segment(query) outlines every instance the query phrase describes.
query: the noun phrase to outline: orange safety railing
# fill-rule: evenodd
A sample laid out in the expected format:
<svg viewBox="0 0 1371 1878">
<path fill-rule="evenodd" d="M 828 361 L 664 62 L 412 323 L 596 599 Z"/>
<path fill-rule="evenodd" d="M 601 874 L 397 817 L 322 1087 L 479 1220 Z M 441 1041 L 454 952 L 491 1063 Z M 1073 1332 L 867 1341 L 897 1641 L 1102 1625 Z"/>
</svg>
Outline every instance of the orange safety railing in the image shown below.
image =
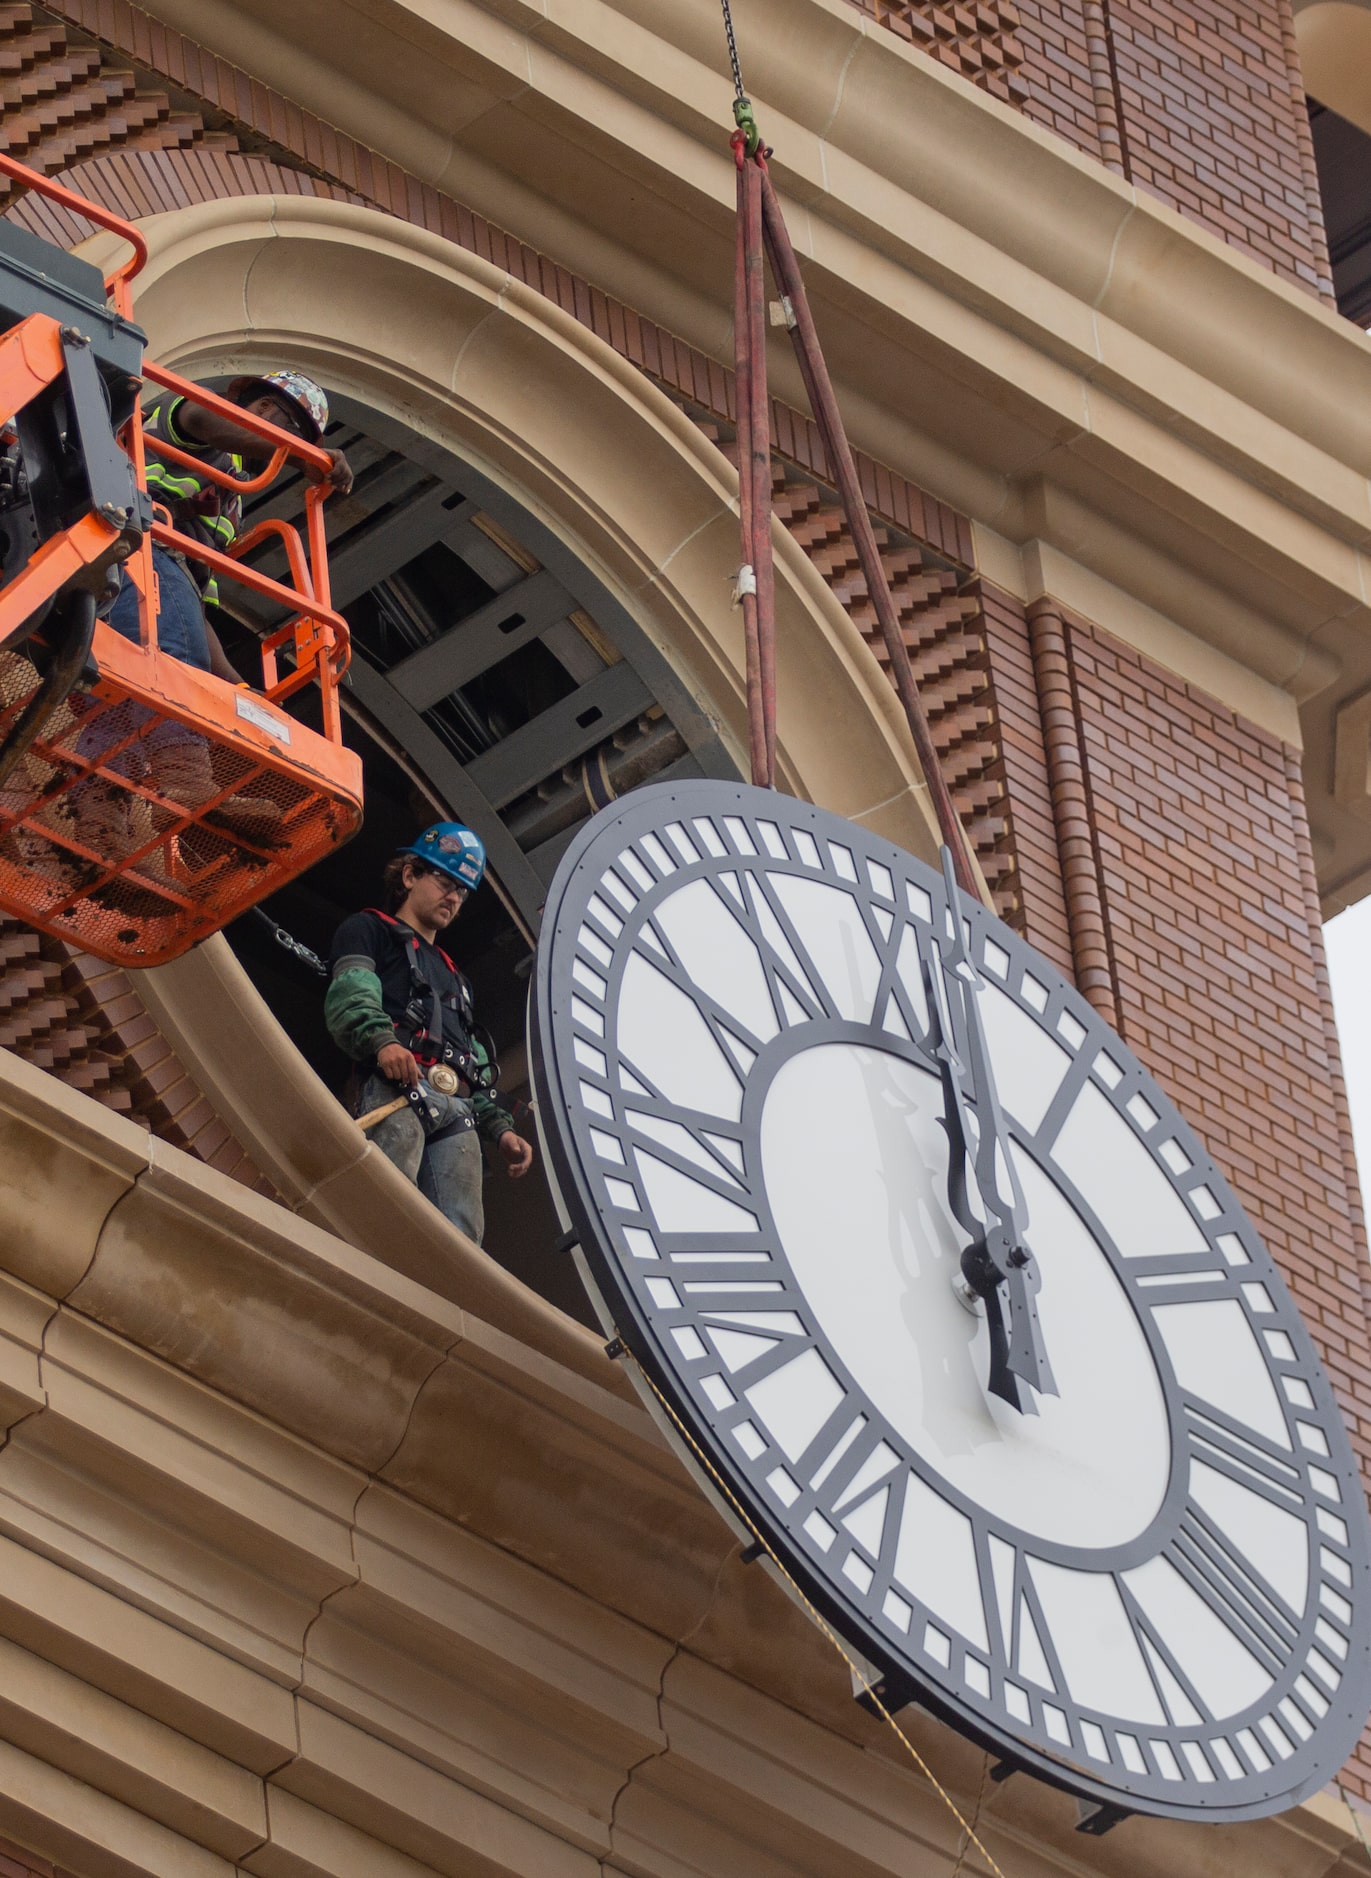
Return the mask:
<svg viewBox="0 0 1371 1878">
<path fill-rule="evenodd" d="M 118 435 L 144 492 L 148 449 L 239 498 L 266 488 L 288 464 L 307 476 L 304 532 L 272 517 L 221 549 L 174 527 L 165 509 L 142 536 L 116 514 L 88 515 L 40 546 L 20 573 L 0 588 L 0 746 L 42 689 L 22 631 L 41 605 L 84 567 L 119 560 L 138 594 L 139 643 L 97 622 L 93 650 L 100 677 L 65 696 L 0 780 L 0 907 L 115 962 L 146 967 L 176 956 L 316 861 L 356 830 L 361 814 L 361 762 L 343 744 L 338 688 L 350 658 L 349 628 L 331 604 L 323 513 L 334 459 L 329 452 L 144 359 L 143 379 L 261 440 L 266 464 L 247 477 L 229 474 L 147 431 L 138 405 Z M 263 640 L 261 691 L 232 686 L 159 650 L 154 544 L 285 611 L 286 621 Z M 57 322 L 35 313 L 0 338 L 0 425 L 65 369 Z M 133 252 L 104 276 L 111 308 L 129 319 L 133 282 L 148 256 L 139 230 L 0 152 L 0 171 L 125 240 Z M 323 735 L 279 708 L 307 685 L 319 691 Z M 283 551 L 287 573 L 277 580 L 243 559 L 267 541 Z"/>
<path fill-rule="evenodd" d="M 320 477 L 304 494 L 308 550 L 294 526 L 272 518 L 235 541 L 228 555 L 158 519 L 138 556 L 150 576 L 153 542 L 205 564 L 217 579 L 226 579 L 286 608 L 293 617 L 263 643 L 263 691 L 275 702 L 315 680 L 321 691 L 325 734 L 335 740 L 341 735 L 337 687 L 350 661 L 350 633 L 345 621 L 331 607 L 322 507 L 331 489 L 326 480 L 333 466 L 329 453 L 166 369 L 144 361 L 144 378 L 273 446 L 266 468 L 250 479 L 237 478 L 144 431 L 139 411 L 130 426 L 139 434 L 129 450 L 144 482 L 146 447 L 240 498 L 266 488 L 289 460 Z M 284 547 L 293 585 L 287 586 L 245 564 L 241 558 L 273 534 Z M 134 572 L 140 588 L 143 644 L 155 643 L 155 613 L 149 602 L 149 585 Z M 278 678 L 278 656 L 283 649 L 293 654 L 293 670 Z"/>
<path fill-rule="evenodd" d="M 294 617 L 264 643 L 264 693 L 278 700 L 315 678 L 322 692 L 325 734 L 336 740 L 340 730 L 336 688 L 351 658 L 348 625 L 331 607 L 322 506 L 330 491 L 327 479 L 333 466 L 329 453 L 167 369 L 144 360 L 143 378 L 256 436 L 272 447 L 267 466 L 251 478 L 240 478 L 220 470 L 163 439 L 146 436 L 139 407 L 120 438 L 133 462 L 140 487 L 146 487 L 146 447 L 240 498 L 265 490 L 292 459 L 318 478 L 305 495 L 307 557 L 296 529 L 280 521 L 264 522 L 236 542 L 229 556 L 159 520 L 125 566 L 139 591 L 142 644 L 156 646 L 156 627 L 151 550 L 154 542 L 207 565 L 216 577 L 228 579 L 286 608 Z M 147 241 L 136 227 L 0 151 L 0 171 L 128 242 L 134 253 L 104 278 L 113 310 L 128 319 L 132 314 L 132 281 L 147 262 Z M 34 336 L 30 351 L 46 341 L 44 357 L 30 365 L 27 382 L 10 401 L 0 372 L 0 405 L 8 416 L 63 369 L 54 331 Z M 241 562 L 270 533 L 279 536 L 295 584 L 289 588 Z M 6 592 L 0 599 L 0 644 L 20 621 L 9 619 L 21 597 Z M 283 679 L 277 677 L 278 655 L 284 647 L 294 652 L 293 670 Z"/>
</svg>

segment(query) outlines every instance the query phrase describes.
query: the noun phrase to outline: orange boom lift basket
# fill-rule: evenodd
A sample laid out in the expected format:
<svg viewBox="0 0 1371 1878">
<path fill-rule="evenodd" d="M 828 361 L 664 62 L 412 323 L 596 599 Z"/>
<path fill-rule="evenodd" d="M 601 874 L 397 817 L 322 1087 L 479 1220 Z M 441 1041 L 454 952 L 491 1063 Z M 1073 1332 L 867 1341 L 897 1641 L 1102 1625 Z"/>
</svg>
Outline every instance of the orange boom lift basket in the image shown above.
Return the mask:
<svg viewBox="0 0 1371 1878">
<path fill-rule="evenodd" d="M 311 484 L 305 498 L 305 536 L 280 520 L 264 520 L 223 554 L 179 532 L 146 499 L 144 468 L 147 447 L 242 496 L 267 487 L 288 462 L 327 474 L 327 453 L 145 360 L 141 377 L 260 436 L 274 454 L 251 481 L 222 474 L 144 432 L 136 394 L 114 442 L 105 416 L 107 458 L 89 473 L 89 507 L 43 535 L 0 590 L 0 909 L 108 961 L 146 968 L 175 958 L 304 871 L 357 831 L 362 813 L 361 760 L 342 744 L 338 688 L 350 656 L 349 628 L 331 607 L 323 519 L 326 484 Z M 283 608 L 290 617 L 262 643 L 261 690 L 236 687 L 158 651 L 153 542 Z M 59 442 L 95 427 L 81 416 L 81 383 L 93 384 L 89 337 L 46 312 L 33 312 L 0 335 L 0 440 L 23 453 L 27 409 L 59 395 Z M 96 619 L 79 672 L 58 683 L 60 607 L 89 613 L 112 562 L 139 591 L 140 645 Z M 132 339 L 130 284 L 148 253 L 140 231 L 0 153 L 0 170 L 127 240 L 133 255 L 103 281 L 110 308 Z M 244 564 L 242 557 L 267 540 L 284 551 L 289 578 L 278 581 Z M 288 713 L 285 704 L 310 686 L 320 694 L 322 734 Z M 124 476 L 132 506 L 96 499 Z"/>
</svg>

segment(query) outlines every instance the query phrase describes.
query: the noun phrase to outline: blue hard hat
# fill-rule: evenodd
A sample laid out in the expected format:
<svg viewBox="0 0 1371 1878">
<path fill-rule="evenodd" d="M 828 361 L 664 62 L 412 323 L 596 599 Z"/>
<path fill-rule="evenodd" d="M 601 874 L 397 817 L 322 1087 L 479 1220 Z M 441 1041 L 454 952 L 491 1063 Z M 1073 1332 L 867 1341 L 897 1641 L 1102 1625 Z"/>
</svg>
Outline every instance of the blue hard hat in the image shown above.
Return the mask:
<svg viewBox="0 0 1371 1878">
<path fill-rule="evenodd" d="M 464 888 L 474 891 L 481 883 L 485 871 L 486 855 L 484 844 L 476 833 L 461 823 L 441 822 L 431 826 L 412 843 L 399 851 L 402 856 L 412 857 L 448 875 Z"/>
</svg>

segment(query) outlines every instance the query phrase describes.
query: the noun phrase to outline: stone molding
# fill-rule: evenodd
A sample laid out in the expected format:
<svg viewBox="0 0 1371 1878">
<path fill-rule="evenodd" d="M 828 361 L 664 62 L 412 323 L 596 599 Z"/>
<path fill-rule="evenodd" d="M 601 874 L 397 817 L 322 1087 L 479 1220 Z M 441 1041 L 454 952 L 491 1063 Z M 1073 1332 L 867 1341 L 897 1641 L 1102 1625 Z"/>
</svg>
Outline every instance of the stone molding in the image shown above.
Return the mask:
<svg viewBox="0 0 1371 1878">
<path fill-rule="evenodd" d="M 195 150 L 190 166 L 153 151 L 74 164 L 67 183 L 132 219 L 214 196 L 293 192 L 357 201 L 432 230 L 501 267 L 560 305 L 652 377 L 728 423 L 735 417 L 731 370 L 639 313 L 384 157 L 182 34 L 158 24 L 128 0 L 51 0 L 51 9 L 80 24 L 104 42 L 203 99 L 208 111 L 228 118 L 298 167 L 288 167 L 230 149 Z M 872 512 L 969 567 L 973 554 L 968 520 L 858 450 L 853 453 L 861 485 Z M 777 451 L 821 479 L 832 480 L 816 425 L 799 411 L 773 398 L 772 421 Z M 44 237 L 68 248 L 84 237 L 87 228 L 65 210 L 28 196 L 9 213 Z"/>
<path fill-rule="evenodd" d="M 845 1668 L 712 1512 L 645 1414 L 537 1354 L 14 1059 L 0 1055 L 0 1139 L 13 1164 L 45 1166 L 61 1228 L 42 1238 L 9 1216 L 0 1247 L 0 1832 L 86 1878 L 320 1877 L 593 1878 L 604 1868 L 654 1874 L 885 1877 L 955 1859 L 957 1826 L 883 1731 L 851 1703 Z M 1352 1874 L 1361 1850 L 1351 1815 L 1323 1799 L 1283 1819 L 1235 1828 L 1130 1822 L 1127 1855 L 1134 1875 L 1243 1864 L 1305 1878 Z M 1079 1874 L 1116 1871 L 1118 1843 L 1077 1840 L 1072 1802 L 1030 1782 L 995 1789 L 981 1826 L 1007 1870 Z M 981 1780 L 982 1756 L 927 1716 L 910 1716 L 915 1741 L 965 1806 Z"/>
<path fill-rule="evenodd" d="M 1230 525 L 1252 530 L 1302 568 L 1313 544 L 1298 542 L 1293 515 L 1309 515 L 1335 536 L 1369 535 L 1368 448 L 1357 417 L 1371 374 L 1371 351 L 1346 322 L 993 99 L 949 75 L 840 0 L 757 0 L 747 10 L 750 82 L 778 150 L 773 164 L 820 299 L 850 331 L 834 349 L 857 432 L 875 423 L 905 458 L 953 374 L 957 425 L 938 440 L 959 457 L 969 500 L 933 477 L 954 502 L 998 526 L 1032 500 L 1030 463 L 1105 503 L 1100 471 L 1126 480 L 1140 459 L 1210 519 L 1211 554 Z M 518 184 L 544 144 L 538 123 L 556 107 L 662 207 L 688 200 L 699 238 L 672 254 L 677 283 L 669 293 L 644 227 L 634 302 L 649 315 L 709 309 L 707 350 L 718 354 L 726 323 L 717 264 L 732 200 L 726 88 L 714 24 L 660 0 L 582 0 L 549 19 L 543 7 L 512 0 L 496 13 L 456 0 L 438 25 L 407 0 L 371 0 L 365 11 L 395 30 L 397 55 L 387 70 L 353 71 L 366 41 L 323 43 L 321 22 L 301 21 L 289 46 L 270 31 L 257 0 L 159 0 L 153 14 L 291 86 L 297 100 L 360 132 L 419 179 L 492 210 L 466 183 L 486 182 L 476 144 L 508 159 L 507 204 L 527 208 L 514 224 L 538 242 L 550 218 Z M 553 255 L 593 269 L 606 291 L 620 290 L 629 233 L 617 194 L 588 180 L 578 210 L 619 245 L 618 280 L 606 276 L 609 250 L 545 243 Z M 437 60 L 453 77 L 449 92 L 416 74 L 414 53 Z M 992 430 L 971 415 L 995 386 L 1002 419 Z M 916 385 L 891 377 L 896 358 L 919 368 Z M 1339 555 L 1325 554 L 1324 578 L 1340 585 Z"/>
</svg>

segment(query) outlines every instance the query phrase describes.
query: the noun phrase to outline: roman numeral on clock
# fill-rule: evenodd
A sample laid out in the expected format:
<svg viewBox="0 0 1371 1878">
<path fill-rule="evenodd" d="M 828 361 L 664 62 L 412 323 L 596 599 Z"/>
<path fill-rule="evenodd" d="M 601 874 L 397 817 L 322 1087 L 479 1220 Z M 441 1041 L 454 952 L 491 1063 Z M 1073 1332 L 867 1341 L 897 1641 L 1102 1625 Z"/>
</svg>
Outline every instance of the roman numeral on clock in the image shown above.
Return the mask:
<svg viewBox="0 0 1371 1878">
<path fill-rule="evenodd" d="M 1177 1535 L 1163 1554 L 1180 1574 L 1214 1609 L 1227 1627 L 1274 1678 L 1282 1673 L 1294 1654 L 1299 1641 L 1299 1621 L 1260 1574 L 1236 1552 L 1219 1529 L 1192 1509 L 1183 1518 Z"/>
<path fill-rule="evenodd" d="M 1183 1397 L 1191 1456 L 1271 1500 L 1273 1504 L 1299 1512 L 1306 1503 L 1302 1471 L 1266 1437 L 1209 1404 L 1189 1395 Z"/>
<path fill-rule="evenodd" d="M 758 954 L 778 1026 L 782 1029 L 834 1013 L 824 982 L 794 928 L 768 887 L 765 876 L 724 876 L 724 886 L 715 885 L 721 901 L 750 938 Z"/>
</svg>

